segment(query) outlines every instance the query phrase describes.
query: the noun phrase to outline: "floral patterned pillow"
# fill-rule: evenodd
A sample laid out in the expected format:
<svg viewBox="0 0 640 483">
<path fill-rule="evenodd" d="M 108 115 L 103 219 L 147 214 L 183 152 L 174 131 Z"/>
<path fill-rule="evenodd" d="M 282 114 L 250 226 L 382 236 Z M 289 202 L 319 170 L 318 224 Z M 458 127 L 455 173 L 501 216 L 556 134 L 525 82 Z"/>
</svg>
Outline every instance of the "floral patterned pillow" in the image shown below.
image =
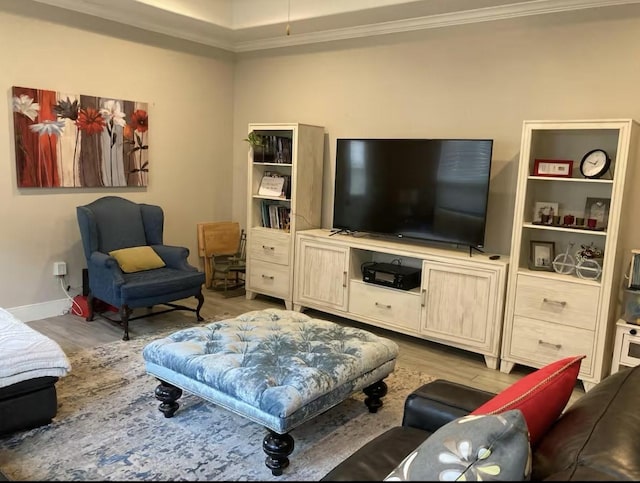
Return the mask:
<svg viewBox="0 0 640 483">
<path fill-rule="evenodd" d="M 531 451 L 526 423 L 521 410 L 511 410 L 497 415 L 470 415 L 459 418 L 441 427 L 409 455 L 383 481 L 514 481 L 529 480 L 531 471 Z"/>
</svg>

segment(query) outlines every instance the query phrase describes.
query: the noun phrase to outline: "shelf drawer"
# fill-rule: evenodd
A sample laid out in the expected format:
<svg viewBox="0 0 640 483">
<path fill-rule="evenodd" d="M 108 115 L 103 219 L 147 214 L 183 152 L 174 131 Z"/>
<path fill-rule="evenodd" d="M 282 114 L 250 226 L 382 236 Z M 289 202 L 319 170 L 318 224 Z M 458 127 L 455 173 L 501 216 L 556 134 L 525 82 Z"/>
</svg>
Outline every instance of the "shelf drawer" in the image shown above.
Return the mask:
<svg viewBox="0 0 640 483">
<path fill-rule="evenodd" d="M 291 249 L 290 244 L 291 237 L 289 233 L 285 232 L 280 232 L 273 230 L 268 232 L 264 230 L 253 230 L 250 237 L 249 258 L 284 265 L 289 265 Z"/>
<path fill-rule="evenodd" d="M 600 291 L 599 287 L 530 276 L 518 274 L 514 312 L 516 316 L 526 317 L 589 330 L 594 330 L 596 325 L 599 295 Z"/>
<path fill-rule="evenodd" d="M 510 351 L 512 356 L 532 362 L 534 366 L 543 366 L 563 358 L 578 355 L 585 354 L 586 358 L 582 360 L 580 373 L 590 375 L 593 356 L 594 332 L 582 329 L 558 325 L 553 323 L 516 316 L 514 319 Z"/>
<path fill-rule="evenodd" d="M 289 267 L 278 264 L 251 260 L 249 267 L 249 289 L 281 298 L 289 299 L 290 291 L 290 274 Z"/>
<path fill-rule="evenodd" d="M 361 316 L 378 320 L 387 324 L 418 332 L 420 327 L 420 293 L 406 292 L 378 286 L 358 281 L 352 281 L 350 285 L 349 312 Z"/>
</svg>

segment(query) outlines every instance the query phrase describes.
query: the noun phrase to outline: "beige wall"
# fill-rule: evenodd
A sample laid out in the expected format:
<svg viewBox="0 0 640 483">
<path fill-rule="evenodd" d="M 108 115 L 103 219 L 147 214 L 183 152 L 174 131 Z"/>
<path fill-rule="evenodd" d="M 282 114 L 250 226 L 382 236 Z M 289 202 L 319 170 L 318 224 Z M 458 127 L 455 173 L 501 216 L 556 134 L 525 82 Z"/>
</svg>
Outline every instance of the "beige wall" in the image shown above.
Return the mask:
<svg viewBox="0 0 640 483">
<path fill-rule="evenodd" d="M 79 27 L 50 23 L 32 16 L 33 10 L 22 16 L 19 2 L 3 2 L 2 9 L 11 6 L 11 11 L 0 11 L 0 85 L 5 94 L 0 102 L 0 154 L 0 306 L 8 309 L 63 299 L 65 295 L 52 272 L 53 261 L 67 261 L 69 274 L 68 281 L 76 295 L 81 287 L 81 271 L 85 266 L 76 219 L 76 206 L 90 202 L 101 196 L 115 194 L 136 201 L 162 205 L 165 212 L 165 243 L 190 247 L 190 261 L 198 266 L 196 228 L 197 222 L 229 219 L 232 205 L 228 184 L 232 176 L 232 132 L 233 62 L 224 56 L 216 58 L 185 53 L 183 48 L 166 48 L 110 37 L 107 24 L 100 24 L 100 35 Z M 13 85 L 149 102 L 150 136 L 150 158 L 149 187 L 144 189 L 17 189 L 10 98 Z"/>
<path fill-rule="evenodd" d="M 239 55 L 235 67 L 232 58 L 181 43 L 171 46 L 160 36 L 107 23 L 95 23 L 80 15 L 62 15 L 42 5 L 28 6 L 27 0 L 4 0 L 0 3 L 1 81 L 6 94 L 0 107 L 7 114 L 0 118 L 0 184 L 0 267 L 0 307 L 10 308 L 64 299 L 64 295 L 51 273 L 53 261 L 67 260 L 71 286 L 79 290 L 83 261 L 74 208 L 105 194 L 121 194 L 133 200 L 162 204 L 166 212 L 165 241 L 190 247 L 192 263 L 196 264 L 196 222 L 233 218 L 244 222 L 246 205 L 246 131 L 248 122 L 302 122 L 326 126 L 323 226 L 331 227 L 335 139 L 341 137 L 487 137 L 495 139 L 486 244 L 488 252 L 508 253 L 521 125 L 524 119 L 640 118 L 640 5 L 626 6 L 430 30 L 410 33 Z M 148 190 L 17 190 L 9 99 L 13 84 L 146 101 L 150 103 L 152 161 Z"/>
<path fill-rule="evenodd" d="M 519 152 L 522 121 L 526 119 L 640 118 L 640 8 L 635 5 L 445 28 L 281 51 L 268 51 L 242 55 L 237 65 L 235 83 L 234 147 L 235 153 L 234 217 L 241 217 L 245 209 L 246 149 L 239 140 L 245 134 L 248 122 L 303 122 L 326 126 L 326 139 L 323 214 L 323 226 L 330 229 L 332 220 L 333 172 L 336 137 L 414 137 L 491 138 L 495 140 L 486 239 L 487 251 L 507 254 L 510 250 L 516 168 Z"/>
</svg>

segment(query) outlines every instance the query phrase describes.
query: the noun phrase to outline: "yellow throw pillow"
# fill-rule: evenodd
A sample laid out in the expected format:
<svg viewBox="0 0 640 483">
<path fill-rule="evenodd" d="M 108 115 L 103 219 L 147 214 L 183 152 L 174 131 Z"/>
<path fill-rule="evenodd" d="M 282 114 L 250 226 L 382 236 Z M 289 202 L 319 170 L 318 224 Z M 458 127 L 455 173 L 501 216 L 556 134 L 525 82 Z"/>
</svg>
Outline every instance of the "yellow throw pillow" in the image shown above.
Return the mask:
<svg viewBox="0 0 640 483">
<path fill-rule="evenodd" d="M 151 246 L 139 246 L 110 251 L 108 254 L 116 259 L 122 271 L 126 273 L 130 273 L 164 267 L 165 263 Z"/>
</svg>

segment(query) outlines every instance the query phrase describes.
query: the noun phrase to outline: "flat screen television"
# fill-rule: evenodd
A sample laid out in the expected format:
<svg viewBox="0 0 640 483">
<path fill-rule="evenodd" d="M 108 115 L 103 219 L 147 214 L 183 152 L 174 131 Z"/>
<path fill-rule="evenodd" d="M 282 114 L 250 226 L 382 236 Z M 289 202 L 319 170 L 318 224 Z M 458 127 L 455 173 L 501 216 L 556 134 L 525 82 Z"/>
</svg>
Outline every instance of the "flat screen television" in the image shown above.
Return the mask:
<svg viewBox="0 0 640 483">
<path fill-rule="evenodd" d="M 337 139 L 336 156 L 333 226 L 336 231 L 359 232 L 447 243 L 479 248 L 484 246 L 485 230 L 493 141 L 489 139 Z"/>
</svg>

